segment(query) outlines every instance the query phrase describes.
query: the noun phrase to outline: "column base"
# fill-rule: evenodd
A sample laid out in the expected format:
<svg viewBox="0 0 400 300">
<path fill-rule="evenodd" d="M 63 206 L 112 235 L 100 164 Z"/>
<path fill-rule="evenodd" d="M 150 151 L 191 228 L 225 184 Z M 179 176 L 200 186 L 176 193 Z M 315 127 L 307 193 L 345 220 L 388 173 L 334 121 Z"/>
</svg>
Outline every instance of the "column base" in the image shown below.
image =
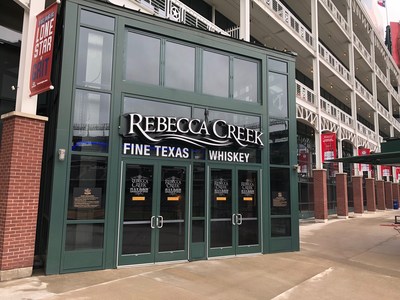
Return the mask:
<svg viewBox="0 0 400 300">
<path fill-rule="evenodd" d="M 28 277 L 30 277 L 32 274 L 33 267 L 27 267 L 23 268 L 19 268 L 8 270 L 6 270 L 0 271 L 0 282 L 5 281 L 23 278 Z"/>
<path fill-rule="evenodd" d="M 315 219 L 315 223 L 327 223 L 328 221 L 328 219 Z"/>
<path fill-rule="evenodd" d="M 350 217 L 348 216 L 337 216 L 338 219 L 347 219 Z"/>
<path fill-rule="evenodd" d="M 362 217 L 363 215 L 363 213 L 354 213 L 354 217 Z"/>
</svg>

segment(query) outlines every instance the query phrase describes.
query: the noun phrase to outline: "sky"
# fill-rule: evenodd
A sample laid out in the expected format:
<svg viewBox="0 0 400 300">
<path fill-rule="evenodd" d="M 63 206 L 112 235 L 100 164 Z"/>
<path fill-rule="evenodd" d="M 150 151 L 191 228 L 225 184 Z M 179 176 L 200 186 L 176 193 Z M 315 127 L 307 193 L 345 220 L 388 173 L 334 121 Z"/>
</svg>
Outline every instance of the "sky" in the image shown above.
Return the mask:
<svg viewBox="0 0 400 300">
<path fill-rule="evenodd" d="M 383 33 L 387 24 L 387 20 L 390 22 L 400 22 L 400 0 L 386 0 L 386 8 L 382 7 L 377 4 L 378 0 L 361 0 L 365 8 L 368 12 L 377 29 Z M 387 12 L 387 17 L 386 15 Z"/>
</svg>

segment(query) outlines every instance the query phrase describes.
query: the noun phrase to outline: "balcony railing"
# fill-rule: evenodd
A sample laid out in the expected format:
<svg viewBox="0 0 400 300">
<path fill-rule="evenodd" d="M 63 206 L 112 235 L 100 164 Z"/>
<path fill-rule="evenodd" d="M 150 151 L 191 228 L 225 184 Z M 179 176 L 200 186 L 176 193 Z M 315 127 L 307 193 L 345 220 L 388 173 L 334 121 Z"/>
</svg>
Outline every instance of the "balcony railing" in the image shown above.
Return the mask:
<svg viewBox="0 0 400 300">
<path fill-rule="evenodd" d="M 240 35 L 240 27 L 235 26 L 235 27 L 230 28 L 226 30 L 225 30 L 232 38 L 239 39 Z"/>
<path fill-rule="evenodd" d="M 363 58 L 368 62 L 371 67 L 372 65 L 372 58 L 370 54 L 363 44 L 356 35 L 357 34 L 353 33 L 353 40 L 354 44 L 359 52 L 360 52 Z"/>
<path fill-rule="evenodd" d="M 357 129 L 358 133 L 362 134 L 368 138 L 369 139 L 374 141 L 376 140 L 376 136 L 374 131 L 358 121 L 357 122 Z"/>
<path fill-rule="evenodd" d="M 381 103 L 377 102 L 377 109 L 379 113 L 384 116 L 387 120 L 388 121 L 390 122 L 391 120 L 391 116 L 389 112 Z"/>
<path fill-rule="evenodd" d="M 372 105 L 373 105 L 373 97 L 371 93 L 357 80 L 355 80 L 355 86 L 357 91 L 366 101 Z"/>
<path fill-rule="evenodd" d="M 346 20 L 342 15 L 338 9 L 336 7 L 331 0 L 320 0 L 320 2 L 324 4 L 324 5 L 331 14 L 346 33 L 349 33 L 349 26 Z"/>
<path fill-rule="evenodd" d="M 222 29 L 217 26 L 197 12 L 187 6 L 181 2 L 177 0 L 135 0 L 136 3 L 151 11 L 156 15 L 160 17 L 165 18 L 194 27 L 200 28 L 206 30 L 219 33 L 223 35 L 229 36 L 229 34 Z"/>
<path fill-rule="evenodd" d="M 353 128 L 353 120 L 351 116 L 340 109 L 325 99 L 321 97 L 320 100 L 321 110 L 333 117 L 342 124 L 344 124 L 352 128 Z"/>
<path fill-rule="evenodd" d="M 375 73 L 380 80 L 384 83 L 387 88 L 388 86 L 388 80 L 386 76 L 381 70 L 379 66 L 375 64 Z"/>
<path fill-rule="evenodd" d="M 350 72 L 343 65 L 343 64 L 332 55 L 329 50 L 328 50 L 320 43 L 319 42 L 318 48 L 320 56 L 323 60 L 324 60 L 342 76 L 345 81 L 350 84 Z"/>
<path fill-rule="evenodd" d="M 312 47 L 314 43 L 312 34 L 280 1 L 276 0 L 263 0 L 262 3 L 264 3 L 266 8 L 271 11 L 288 25 L 293 30 L 294 34 L 301 38 L 304 41 Z"/>
<path fill-rule="evenodd" d="M 302 100 L 311 104 L 314 106 L 316 105 L 315 100 L 315 95 L 313 90 L 307 87 L 303 84 L 297 81 L 296 82 L 296 96 Z"/>
<path fill-rule="evenodd" d="M 394 127 L 396 130 L 400 132 L 400 122 L 398 121 L 397 120 L 395 117 L 391 116 L 391 123 Z"/>
</svg>

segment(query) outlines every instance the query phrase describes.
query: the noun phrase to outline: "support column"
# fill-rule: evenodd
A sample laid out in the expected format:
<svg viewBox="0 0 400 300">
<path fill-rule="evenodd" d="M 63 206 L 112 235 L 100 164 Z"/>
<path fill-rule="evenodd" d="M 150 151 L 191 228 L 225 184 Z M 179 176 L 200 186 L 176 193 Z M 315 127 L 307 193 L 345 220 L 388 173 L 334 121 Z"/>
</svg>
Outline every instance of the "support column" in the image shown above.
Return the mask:
<svg viewBox="0 0 400 300">
<path fill-rule="evenodd" d="M 385 204 L 387 209 L 393 209 L 393 197 L 392 186 L 392 182 L 387 182 L 389 181 L 385 182 L 384 181 L 385 193 Z"/>
<path fill-rule="evenodd" d="M 240 0 L 240 23 L 239 38 L 244 40 L 248 42 L 250 41 L 250 0 Z"/>
<path fill-rule="evenodd" d="M 2 140 L 0 146 L 0 263 L 0 281 L 31 276 L 33 264 L 39 195 L 45 122 L 48 118 L 34 115 L 13 112 L 2 116 L 3 124 Z"/>
<path fill-rule="evenodd" d="M 376 210 L 376 203 L 375 184 L 375 179 L 373 178 L 366 178 L 366 191 L 367 207 L 367 211 L 370 212 L 375 212 Z"/>
<path fill-rule="evenodd" d="M 376 191 L 377 205 L 377 209 L 380 210 L 384 210 L 386 209 L 385 202 L 385 196 L 384 181 L 382 180 L 376 180 Z"/>
<path fill-rule="evenodd" d="M 348 200 L 347 179 L 347 173 L 337 173 L 336 176 L 336 188 L 337 210 L 337 214 L 338 218 L 348 218 Z"/>
<path fill-rule="evenodd" d="M 352 179 L 353 195 L 354 209 L 354 213 L 360 215 L 362 215 L 364 211 L 363 202 L 363 192 L 362 185 L 363 177 L 361 176 L 353 176 Z"/>
<path fill-rule="evenodd" d="M 328 217 L 327 194 L 327 171 L 324 169 L 314 169 L 313 173 L 314 205 L 314 214 L 316 222 L 327 222 Z"/>
</svg>

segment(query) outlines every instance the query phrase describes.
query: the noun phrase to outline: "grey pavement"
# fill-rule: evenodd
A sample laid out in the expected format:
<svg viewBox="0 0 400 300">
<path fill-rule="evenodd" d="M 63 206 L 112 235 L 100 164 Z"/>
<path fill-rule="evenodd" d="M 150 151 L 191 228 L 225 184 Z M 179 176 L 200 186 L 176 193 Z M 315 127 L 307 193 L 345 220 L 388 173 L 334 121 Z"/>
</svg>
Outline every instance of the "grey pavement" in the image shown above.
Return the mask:
<svg viewBox="0 0 400 300">
<path fill-rule="evenodd" d="M 395 299 L 400 297 L 400 234 L 393 224 L 395 215 L 400 215 L 400 211 L 392 210 L 366 214 L 345 220 L 333 218 L 326 223 L 300 222 L 301 250 L 296 252 L 236 257 L 186 263 L 162 264 L 52 276 L 38 276 L 0 283 L 0 299 L 115 299 L 231 299 L 300 299 Z"/>
</svg>

